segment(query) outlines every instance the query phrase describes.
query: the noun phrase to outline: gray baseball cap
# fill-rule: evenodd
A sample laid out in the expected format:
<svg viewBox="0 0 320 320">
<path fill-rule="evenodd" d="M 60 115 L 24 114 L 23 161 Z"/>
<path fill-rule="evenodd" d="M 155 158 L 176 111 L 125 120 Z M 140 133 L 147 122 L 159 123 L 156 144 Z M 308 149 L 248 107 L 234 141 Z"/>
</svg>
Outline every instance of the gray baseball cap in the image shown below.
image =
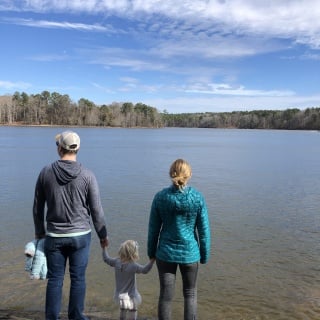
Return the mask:
<svg viewBox="0 0 320 320">
<path fill-rule="evenodd" d="M 56 144 L 60 146 L 64 149 L 70 151 L 77 151 L 80 147 L 80 138 L 78 134 L 72 131 L 66 131 L 56 135 L 55 140 L 56 138 Z"/>
</svg>

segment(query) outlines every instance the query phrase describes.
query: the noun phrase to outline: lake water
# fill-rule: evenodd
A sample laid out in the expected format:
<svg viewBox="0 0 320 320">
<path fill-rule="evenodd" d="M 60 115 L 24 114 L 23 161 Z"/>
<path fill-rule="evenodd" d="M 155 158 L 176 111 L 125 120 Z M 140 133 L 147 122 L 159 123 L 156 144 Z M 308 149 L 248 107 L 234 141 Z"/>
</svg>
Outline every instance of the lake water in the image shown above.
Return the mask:
<svg viewBox="0 0 320 320">
<path fill-rule="evenodd" d="M 193 167 L 193 176 L 190 183 L 204 194 L 209 210 L 212 229 L 212 256 L 209 263 L 200 267 L 198 286 L 198 298 L 199 320 L 251 320 L 320 319 L 320 133 L 303 131 L 230 130 L 206 129 L 126 129 L 78 128 L 82 140 L 78 160 L 95 172 L 99 183 L 109 231 L 111 255 L 116 255 L 119 243 L 127 239 L 135 239 L 140 243 L 140 263 L 147 262 L 146 247 L 148 217 L 152 198 L 157 191 L 170 184 L 168 173 L 170 164 L 177 158 L 186 158 Z M 1 280 L 0 309 L 13 308 L 32 310 L 44 310 L 45 281 L 31 282 L 24 270 L 24 245 L 33 238 L 32 206 L 35 181 L 40 170 L 43 166 L 57 159 L 54 137 L 63 128 L 0 127 L 0 195 L 1 229 L 0 274 Z M 110 311 L 116 319 L 118 311 L 112 300 L 114 284 L 113 270 L 103 263 L 97 237 L 93 234 L 92 250 L 87 275 L 87 288 L 86 311 Z M 147 275 L 138 276 L 138 286 L 143 299 L 139 312 L 140 317 L 156 317 L 157 296 L 159 290 L 156 267 Z M 173 309 L 173 319 L 182 319 L 181 280 L 178 276 Z M 66 277 L 63 307 L 65 311 L 69 285 Z"/>
</svg>

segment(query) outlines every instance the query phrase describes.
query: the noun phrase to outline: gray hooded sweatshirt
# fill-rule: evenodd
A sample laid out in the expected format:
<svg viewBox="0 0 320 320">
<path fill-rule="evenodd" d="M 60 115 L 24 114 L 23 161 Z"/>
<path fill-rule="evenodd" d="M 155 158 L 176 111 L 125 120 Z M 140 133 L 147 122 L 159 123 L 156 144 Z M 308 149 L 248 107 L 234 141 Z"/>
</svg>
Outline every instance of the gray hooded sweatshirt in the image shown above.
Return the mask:
<svg viewBox="0 0 320 320">
<path fill-rule="evenodd" d="M 101 203 L 99 189 L 95 176 L 91 171 L 83 167 L 79 162 L 66 160 L 58 160 L 53 163 L 43 168 L 40 173 L 36 183 L 33 210 L 35 229 L 36 236 L 41 237 L 47 232 L 58 236 L 71 236 L 71 234 L 84 233 L 91 231 L 91 219 L 99 238 L 103 239 L 107 236 L 107 232 L 104 213 Z M 45 204 L 47 208 L 46 217 L 45 216 Z"/>
</svg>

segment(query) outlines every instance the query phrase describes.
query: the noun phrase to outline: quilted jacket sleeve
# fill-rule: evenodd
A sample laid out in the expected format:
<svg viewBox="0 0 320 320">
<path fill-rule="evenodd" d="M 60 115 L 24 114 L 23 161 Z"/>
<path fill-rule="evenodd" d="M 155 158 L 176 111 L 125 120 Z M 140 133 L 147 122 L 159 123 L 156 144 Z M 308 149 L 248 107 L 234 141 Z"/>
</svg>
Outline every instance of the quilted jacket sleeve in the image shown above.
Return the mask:
<svg viewBox="0 0 320 320">
<path fill-rule="evenodd" d="M 197 228 L 199 240 L 200 252 L 200 263 L 204 264 L 208 262 L 210 255 L 211 240 L 210 225 L 208 216 L 208 212 L 206 203 L 202 195 L 201 200 L 201 208 L 199 213 L 197 217 Z"/>
<path fill-rule="evenodd" d="M 148 253 L 148 257 L 151 259 L 156 257 L 156 252 L 158 244 L 159 236 L 162 224 L 162 221 L 160 216 L 157 210 L 157 201 L 158 195 L 156 195 L 153 200 L 151 208 L 149 220 L 148 235 L 148 241 L 147 245 Z"/>
</svg>

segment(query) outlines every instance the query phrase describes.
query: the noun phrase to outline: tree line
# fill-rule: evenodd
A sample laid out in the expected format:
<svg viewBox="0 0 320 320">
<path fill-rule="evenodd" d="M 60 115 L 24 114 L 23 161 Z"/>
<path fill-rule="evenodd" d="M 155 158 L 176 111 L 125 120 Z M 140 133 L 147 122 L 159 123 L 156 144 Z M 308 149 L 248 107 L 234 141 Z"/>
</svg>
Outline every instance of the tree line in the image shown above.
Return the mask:
<svg viewBox="0 0 320 320">
<path fill-rule="evenodd" d="M 161 126 L 161 117 L 157 109 L 142 103 L 133 104 L 129 102 L 121 103 L 113 103 L 109 105 L 104 105 L 98 106 L 93 102 L 82 97 L 77 103 L 72 101 L 69 95 L 55 92 L 43 91 L 42 93 L 29 95 L 24 92 L 16 92 L 11 96 L 4 96 L 0 97 L 0 124 L 4 124 L 11 125 L 15 124 L 28 125 L 51 125 L 74 126 L 95 126 L 128 127 L 157 127 Z"/>
<path fill-rule="evenodd" d="M 148 127 L 152 128 L 171 127 L 214 128 L 266 129 L 309 130 L 320 130 L 320 108 L 315 107 L 302 110 L 295 108 L 284 110 L 265 110 L 222 112 L 189 113 L 171 114 L 166 111 L 160 112 L 155 108 L 142 103 L 121 102 L 114 102 L 108 105 L 97 105 L 88 99 L 82 98 L 77 102 L 72 101 L 68 95 L 55 92 L 43 91 L 42 93 L 29 95 L 24 92 L 16 92 L 12 95 L 0 96 L 0 125 L 47 125 L 82 126 L 122 127 L 126 128 L 135 127 Z"/>
<path fill-rule="evenodd" d="M 308 108 L 304 110 L 294 108 L 280 111 L 278 110 L 262 110 L 229 112 L 213 113 L 209 112 L 203 113 L 181 114 L 163 114 L 162 120 L 165 126 L 205 128 L 228 128 L 251 129 L 274 129 L 297 130 L 320 130 L 320 108 Z"/>
</svg>

